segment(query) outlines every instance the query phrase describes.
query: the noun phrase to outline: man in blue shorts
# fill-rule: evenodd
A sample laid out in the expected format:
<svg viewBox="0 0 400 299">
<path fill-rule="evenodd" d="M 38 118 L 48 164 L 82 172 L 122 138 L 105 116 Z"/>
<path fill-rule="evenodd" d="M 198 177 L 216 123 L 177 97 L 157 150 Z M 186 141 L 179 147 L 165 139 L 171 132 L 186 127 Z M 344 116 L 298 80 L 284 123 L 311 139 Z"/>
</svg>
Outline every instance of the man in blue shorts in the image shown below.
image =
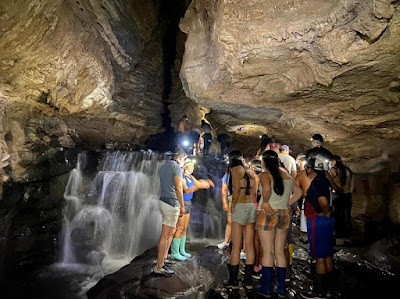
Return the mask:
<svg viewBox="0 0 400 299">
<path fill-rule="evenodd" d="M 312 182 L 307 192 L 305 200 L 305 214 L 307 218 L 307 230 L 310 249 L 309 248 L 310 257 L 316 259 L 316 273 L 313 282 L 313 291 L 301 293 L 301 297 L 306 299 L 315 298 L 325 298 L 329 295 L 327 291 L 332 283 L 331 276 L 333 269 L 333 259 L 334 225 L 334 220 L 330 216 L 330 209 L 329 200 L 331 183 L 326 177 L 324 169 L 324 162 L 319 159 L 309 159 L 306 165 L 306 171 L 308 176 L 312 178 Z"/>
</svg>

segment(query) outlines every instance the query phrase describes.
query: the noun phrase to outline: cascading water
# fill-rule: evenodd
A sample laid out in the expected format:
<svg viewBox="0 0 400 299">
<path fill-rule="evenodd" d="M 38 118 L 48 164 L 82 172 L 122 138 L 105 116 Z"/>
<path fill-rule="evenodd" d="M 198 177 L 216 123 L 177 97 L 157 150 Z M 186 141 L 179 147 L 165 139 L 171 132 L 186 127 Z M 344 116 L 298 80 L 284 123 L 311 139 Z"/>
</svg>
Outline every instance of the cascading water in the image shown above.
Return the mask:
<svg viewBox="0 0 400 299">
<path fill-rule="evenodd" d="M 76 263 L 94 265 L 115 263 L 119 265 L 129 263 L 132 259 L 151 247 L 156 246 L 161 227 L 161 216 L 158 209 L 159 183 L 159 169 L 163 161 L 163 157 L 145 152 L 112 152 L 105 155 L 101 169 L 92 180 L 84 174 L 87 157 L 84 153 L 79 155 L 77 166 L 71 173 L 64 195 L 67 203 L 63 211 L 64 219 L 64 225 L 62 235 L 62 251 L 61 262 L 65 264 L 72 264 Z"/>
</svg>

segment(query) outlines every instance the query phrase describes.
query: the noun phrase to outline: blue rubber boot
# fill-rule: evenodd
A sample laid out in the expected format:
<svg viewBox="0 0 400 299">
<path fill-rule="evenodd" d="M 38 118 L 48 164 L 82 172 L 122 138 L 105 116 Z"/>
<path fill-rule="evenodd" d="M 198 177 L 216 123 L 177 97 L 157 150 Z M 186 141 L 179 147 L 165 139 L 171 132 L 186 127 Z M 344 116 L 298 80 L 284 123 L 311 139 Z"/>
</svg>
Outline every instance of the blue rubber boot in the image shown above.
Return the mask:
<svg viewBox="0 0 400 299">
<path fill-rule="evenodd" d="M 180 239 L 180 250 L 179 250 L 181 255 L 187 258 L 189 258 L 193 256 L 185 251 L 185 246 L 187 237 L 185 236 L 181 236 Z"/>
<path fill-rule="evenodd" d="M 286 266 L 285 268 L 281 267 L 276 267 L 277 277 L 277 287 L 278 297 L 281 298 L 285 298 L 286 286 L 285 287 L 286 271 Z"/>
<path fill-rule="evenodd" d="M 256 290 L 257 294 L 263 297 L 267 298 L 271 298 L 271 284 L 273 269 L 273 267 L 264 267 L 263 265 L 262 270 L 262 272 L 261 285 L 256 288 Z"/>
<path fill-rule="evenodd" d="M 171 258 L 176 259 L 174 260 L 185 261 L 186 259 L 186 257 L 182 256 L 179 251 L 180 245 L 180 238 L 173 238 L 171 244 Z"/>
</svg>

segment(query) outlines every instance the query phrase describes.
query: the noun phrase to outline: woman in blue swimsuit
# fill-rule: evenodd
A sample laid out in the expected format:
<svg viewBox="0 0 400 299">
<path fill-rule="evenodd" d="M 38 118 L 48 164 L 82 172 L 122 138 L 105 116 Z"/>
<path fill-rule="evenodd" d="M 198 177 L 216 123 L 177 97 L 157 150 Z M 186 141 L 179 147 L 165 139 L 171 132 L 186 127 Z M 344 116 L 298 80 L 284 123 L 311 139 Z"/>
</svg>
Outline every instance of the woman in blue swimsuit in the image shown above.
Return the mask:
<svg viewBox="0 0 400 299">
<path fill-rule="evenodd" d="M 183 171 L 183 193 L 185 210 L 185 214 L 179 218 L 176 231 L 173 239 L 171 245 L 171 258 L 178 260 L 185 260 L 189 257 L 191 257 L 191 255 L 185 251 L 185 245 L 186 241 L 187 229 L 189 223 L 190 217 L 190 212 L 192 203 L 193 193 L 200 189 L 208 189 L 215 186 L 211 180 L 197 180 L 192 174 L 194 170 L 194 161 L 187 157 L 184 162 Z"/>
</svg>

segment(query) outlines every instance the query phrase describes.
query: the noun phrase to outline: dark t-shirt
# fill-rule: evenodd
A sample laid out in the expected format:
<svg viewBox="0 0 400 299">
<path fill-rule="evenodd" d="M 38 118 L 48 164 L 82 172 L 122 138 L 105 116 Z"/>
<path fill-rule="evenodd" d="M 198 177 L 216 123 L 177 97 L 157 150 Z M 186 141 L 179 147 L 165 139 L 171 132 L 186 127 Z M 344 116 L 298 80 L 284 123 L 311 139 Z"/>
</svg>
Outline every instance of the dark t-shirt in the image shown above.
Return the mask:
<svg viewBox="0 0 400 299">
<path fill-rule="evenodd" d="M 325 171 L 318 171 L 317 177 L 313 179 L 308 190 L 307 190 L 305 202 L 305 214 L 307 218 L 311 217 L 313 214 L 322 212 L 322 209 L 317 198 L 322 197 L 326 197 L 329 201 L 330 195 L 330 189 L 331 185 L 329 181 L 325 176 Z"/>
<path fill-rule="evenodd" d="M 211 126 L 207 123 L 205 123 L 201 125 L 201 129 L 202 129 L 204 133 L 211 133 Z"/>
</svg>

